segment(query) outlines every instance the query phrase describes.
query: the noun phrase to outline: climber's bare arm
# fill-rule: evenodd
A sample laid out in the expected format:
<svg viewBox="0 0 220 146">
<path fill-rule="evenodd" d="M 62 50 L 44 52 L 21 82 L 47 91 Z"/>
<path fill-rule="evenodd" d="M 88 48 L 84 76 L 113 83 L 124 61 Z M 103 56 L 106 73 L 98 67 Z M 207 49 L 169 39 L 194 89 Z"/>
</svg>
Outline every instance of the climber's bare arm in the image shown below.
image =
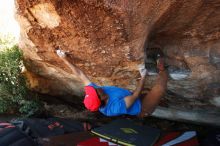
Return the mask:
<svg viewBox="0 0 220 146">
<path fill-rule="evenodd" d="M 86 73 L 81 72 L 83 71 L 81 70 L 77 67 L 69 62 L 66 56 L 65 51 L 64 54 L 61 54 L 57 53 L 58 55 L 61 59 L 62 60 L 63 60 L 66 65 L 70 68 L 73 73 L 74 74 L 81 79 L 84 84 L 84 86 L 89 85 L 91 82 L 89 79 L 85 74 Z"/>
<path fill-rule="evenodd" d="M 135 90 L 132 95 L 128 96 L 124 98 L 127 109 L 128 108 L 132 105 L 139 96 L 144 86 L 146 75 L 142 77 L 141 78 Z"/>
<path fill-rule="evenodd" d="M 83 70 L 81 70 L 74 65 L 69 62 L 66 57 L 61 57 L 61 58 L 68 67 L 70 68 L 73 73 L 74 74 L 82 80 L 85 86 L 90 84 L 91 82 L 87 76 L 86 76 L 84 72 L 81 71 Z"/>
</svg>

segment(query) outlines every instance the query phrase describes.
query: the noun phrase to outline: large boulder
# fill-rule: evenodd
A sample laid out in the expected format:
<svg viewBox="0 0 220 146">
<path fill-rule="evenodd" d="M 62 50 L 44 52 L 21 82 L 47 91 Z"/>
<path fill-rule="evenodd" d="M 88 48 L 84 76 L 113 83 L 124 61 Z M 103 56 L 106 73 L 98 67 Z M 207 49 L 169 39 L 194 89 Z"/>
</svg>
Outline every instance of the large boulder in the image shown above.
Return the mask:
<svg viewBox="0 0 220 146">
<path fill-rule="evenodd" d="M 220 32 L 220 0 L 210 0 L 206 1 L 198 0 L 191 1 L 159 0 L 75 0 L 16 0 L 17 6 L 17 18 L 21 28 L 20 47 L 23 51 L 27 77 L 31 88 L 39 92 L 58 96 L 70 95 L 83 96 L 83 87 L 81 82 L 61 60 L 55 55 L 55 49 L 59 47 L 70 54 L 69 60 L 85 72 L 93 82 L 102 85 L 114 85 L 133 90 L 135 88 L 139 74 L 137 68 L 144 61 L 146 47 L 160 47 L 164 51 L 166 58 L 166 62 L 169 66 L 169 72 L 171 76 L 168 85 L 168 90 L 167 94 L 164 98 L 168 107 L 176 109 L 186 109 L 203 111 L 207 111 L 216 114 L 220 112 Z M 156 76 L 151 76 L 146 83 L 146 88 L 152 87 Z"/>
</svg>

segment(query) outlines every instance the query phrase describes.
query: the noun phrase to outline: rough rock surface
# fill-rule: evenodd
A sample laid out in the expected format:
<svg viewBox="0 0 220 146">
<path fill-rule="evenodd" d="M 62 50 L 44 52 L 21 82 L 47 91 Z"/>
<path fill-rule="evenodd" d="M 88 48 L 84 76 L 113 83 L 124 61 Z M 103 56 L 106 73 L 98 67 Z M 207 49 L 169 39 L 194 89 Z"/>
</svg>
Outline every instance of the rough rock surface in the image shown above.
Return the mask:
<svg viewBox="0 0 220 146">
<path fill-rule="evenodd" d="M 204 110 L 216 113 L 220 112 L 220 4 L 220 0 L 208 0 L 204 1 L 200 0 L 185 0 L 183 1 L 171 0 L 77 0 L 16 0 L 17 4 L 17 19 L 20 23 L 21 29 L 20 47 L 24 52 L 26 72 L 31 88 L 42 93 L 53 95 L 72 95 L 81 96 L 83 87 L 81 83 L 54 53 L 55 48 L 59 47 L 64 50 L 69 52 L 71 62 L 80 68 L 95 82 L 102 85 L 115 85 L 133 90 L 136 84 L 136 80 L 139 76 L 137 66 L 144 61 L 144 48 L 149 47 L 161 47 L 166 55 L 166 62 L 169 66 L 170 74 L 177 77 L 177 80 L 169 79 L 168 88 L 167 96 L 163 99 L 169 107 L 200 110 Z M 146 88 L 150 88 L 153 84 L 155 77 L 151 76 L 146 84 Z M 187 75 L 180 80 L 180 75 Z"/>
</svg>

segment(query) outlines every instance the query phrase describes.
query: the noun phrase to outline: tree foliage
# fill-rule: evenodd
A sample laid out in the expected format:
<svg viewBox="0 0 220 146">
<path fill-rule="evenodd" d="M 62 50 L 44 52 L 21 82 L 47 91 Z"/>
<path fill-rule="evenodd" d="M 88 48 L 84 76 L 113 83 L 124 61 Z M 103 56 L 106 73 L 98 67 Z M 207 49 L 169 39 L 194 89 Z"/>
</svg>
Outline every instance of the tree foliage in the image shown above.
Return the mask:
<svg viewBox="0 0 220 146">
<path fill-rule="evenodd" d="M 30 97 L 28 96 L 33 96 L 26 86 L 25 78 L 22 76 L 21 71 L 23 66 L 22 57 L 22 53 L 16 45 L 9 47 L 7 45 L 7 41 L 2 41 L 1 39 L 0 44 L 1 42 L 0 59 L 0 113 L 3 113 L 8 112 L 6 113 L 15 112 L 19 112 L 28 116 L 30 116 L 38 112 L 41 108 L 41 104 L 36 100 L 37 96 L 34 95 L 34 97 Z"/>
</svg>

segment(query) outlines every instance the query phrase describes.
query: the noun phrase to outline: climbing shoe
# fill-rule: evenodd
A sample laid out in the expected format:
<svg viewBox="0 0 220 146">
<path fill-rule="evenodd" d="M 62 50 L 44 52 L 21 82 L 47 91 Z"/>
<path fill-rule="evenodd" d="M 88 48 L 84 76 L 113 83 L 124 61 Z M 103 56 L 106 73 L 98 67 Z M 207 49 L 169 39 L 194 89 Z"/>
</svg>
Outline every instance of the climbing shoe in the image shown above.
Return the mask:
<svg viewBox="0 0 220 146">
<path fill-rule="evenodd" d="M 146 52 L 145 63 L 145 67 L 148 71 L 149 76 L 150 75 L 154 75 L 158 73 L 160 71 L 162 71 L 166 69 L 164 58 L 164 54 L 160 48 L 147 48 L 145 54 Z"/>
</svg>

